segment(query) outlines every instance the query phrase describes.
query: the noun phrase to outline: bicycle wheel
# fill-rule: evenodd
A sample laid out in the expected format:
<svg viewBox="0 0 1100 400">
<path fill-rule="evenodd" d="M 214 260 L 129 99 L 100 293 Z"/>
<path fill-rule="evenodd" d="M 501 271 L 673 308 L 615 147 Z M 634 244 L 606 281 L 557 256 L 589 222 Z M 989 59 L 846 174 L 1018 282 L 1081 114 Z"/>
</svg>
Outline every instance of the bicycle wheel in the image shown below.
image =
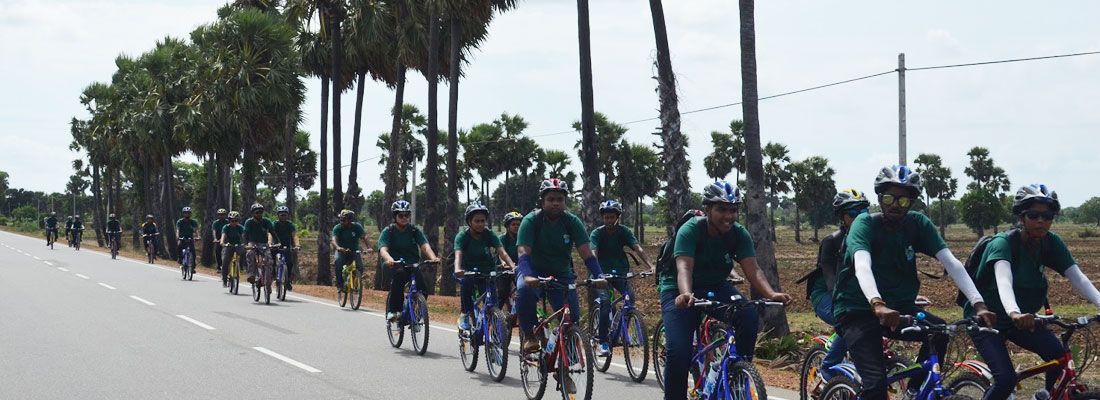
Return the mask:
<svg viewBox="0 0 1100 400">
<path fill-rule="evenodd" d="M 511 333 L 508 320 L 508 315 L 503 310 L 497 309 L 493 309 L 487 317 L 488 331 L 488 338 L 484 338 L 486 363 L 490 376 L 497 382 L 501 382 L 506 375 L 508 364 L 508 355 Z"/>
<path fill-rule="evenodd" d="M 807 352 L 803 360 L 800 372 L 800 381 L 799 388 L 800 400 L 808 400 L 812 398 L 816 398 L 825 384 L 819 369 L 824 358 L 827 352 L 824 346 L 818 343 L 811 347 Z"/>
<path fill-rule="evenodd" d="M 468 372 L 473 372 L 476 368 L 478 360 L 479 347 L 474 342 L 473 336 L 481 333 L 477 329 L 465 330 L 458 329 L 460 357 L 465 370 Z"/>
<path fill-rule="evenodd" d="M 559 382 L 563 400 L 591 400 L 594 377 L 594 366 L 593 351 L 589 342 L 582 331 L 574 326 L 567 330 L 563 339 L 565 358 L 559 354 L 558 363 Z"/>
<path fill-rule="evenodd" d="M 353 274 L 352 287 L 351 293 L 349 295 L 351 303 L 352 310 L 359 310 L 362 300 L 362 287 L 361 276 L 357 273 Z"/>
<path fill-rule="evenodd" d="M 518 352 L 521 382 L 526 396 L 528 400 L 541 400 L 545 392 L 548 375 L 548 369 L 546 365 L 544 349 L 539 349 L 536 353 L 524 354 L 522 351 Z M 534 334 L 538 337 L 540 343 L 544 340 L 540 331 Z"/>
<path fill-rule="evenodd" d="M 740 361 L 727 366 L 727 382 L 733 398 L 758 399 L 767 399 L 766 388 L 761 377 L 752 363 L 744 361 Z"/>
<path fill-rule="evenodd" d="M 1070 396 L 1071 400 L 1100 400 L 1100 391 L 1088 391 L 1080 393 L 1074 394 Z"/>
<path fill-rule="evenodd" d="M 185 260 L 185 264 L 187 267 L 187 274 L 188 272 L 187 280 L 193 280 L 195 263 L 194 265 L 194 256 L 192 250 L 188 249 Z"/>
<path fill-rule="evenodd" d="M 428 307 L 424 295 L 417 293 L 412 296 L 410 323 L 410 331 L 412 335 L 413 348 L 418 355 L 424 355 L 428 347 L 430 328 Z"/>
<path fill-rule="evenodd" d="M 666 348 L 665 327 L 662 319 L 655 327 L 652 342 L 652 356 L 654 373 L 660 388 L 664 391 L 664 366 L 666 365 L 667 357 Z"/>
<path fill-rule="evenodd" d="M 649 345 L 647 332 L 644 322 L 639 314 L 633 310 L 626 311 L 625 324 L 621 331 L 622 333 L 620 344 L 623 349 L 623 355 L 627 370 L 633 381 L 640 383 L 644 380 L 648 371 L 649 351 Z"/>
<path fill-rule="evenodd" d="M 950 382 L 947 386 L 952 394 L 961 395 L 976 399 L 981 399 L 985 393 L 991 386 L 991 382 L 984 377 L 972 372 L 967 372 L 961 374 Z"/>
<path fill-rule="evenodd" d="M 229 286 L 230 292 L 234 295 L 239 294 L 240 274 L 240 263 L 239 259 L 235 259 L 231 264 L 231 272 L 229 278 Z"/>
<path fill-rule="evenodd" d="M 891 356 L 886 359 L 887 376 L 897 373 L 908 368 L 913 364 L 900 356 Z M 908 389 L 908 379 L 900 379 L 889 385 L 888 395 L 892 398 L 899 399 L 904 397 Z M 982 399 L 982 395 L 975 398 L 978 399 Z"/>
<path fill-rule="evenodd" d="M 392 347 L 398 348 L 402 345 L 404 337 L 404 327 L 400 320 L 392 321 L 387 320 L 386 326 L 387 330 L 387 336 Z"/>
<path fill-rule="evenodd" d="M 823 395 L 819 398 L 822 400 L 857 400 L 857 394 L 861 391 L 860 385 L 844 374 L 839 374 L 828 381 L 823 390 Z"/>
<path fill-rule="evenodd" d="M 594 349 L 601 345 L 598 335 L 600 327 L 599 315 L 603 312 L 604 305 L 598 302 L 593 304 L 593 306 L 587 317 L 588 326 L 585 330 L 586 335 L 590 340 L 590 347 Z M 605 356 L 595 355 L 595 368 L 603 374 L 609 369 L 612 359 L 612 352 Z M 612 318 L 617 318 L 620 316 L 616 315 Z"/>
<path fill-rule="evenodd" d="M 264 272 L 261 281 L 263 285 L 263 291 L 265 304 L 270 304 L 271 295 L 272 289 L 272 279 L 271 274 L 270 267 L 264 267 Z"/>
<path fill-rule="evenodd" d="M 344 307 L 346 305 L 349 298 L 348 279 L 350 279 L 349 275 L 344 272 L 344 278 L 343 285 L 344 285 L 341 289 L 338 294 L 339 298 L 339 303 L 340 307 Z"/>
<path fill-rule="evenodd" d="M 185 263 L 180 265 L 182 277 L 183 280 L 187 280 L 187 275 L 188 269 Z"/>
<path fill-rule="evenodd" d="M 154 255 L 152 251 L 150 250 L 148 246 L 146 247 L 148 263 L 152 264 L 153 262 L 154 264 Z"/>
</svg>

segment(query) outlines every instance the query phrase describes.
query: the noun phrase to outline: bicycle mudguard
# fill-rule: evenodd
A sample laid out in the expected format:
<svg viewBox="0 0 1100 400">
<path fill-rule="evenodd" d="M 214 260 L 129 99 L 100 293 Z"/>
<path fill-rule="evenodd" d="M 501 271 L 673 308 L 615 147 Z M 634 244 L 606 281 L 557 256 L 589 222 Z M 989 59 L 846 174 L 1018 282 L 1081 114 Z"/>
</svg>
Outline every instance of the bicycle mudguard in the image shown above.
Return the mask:
<svg viewBox="0 0 1100 400">
<path fill-rule="evenodd" d="M 861 378 L 856 370 L 854 364 L 848 363 L 842 363 L 837 365 L 830 367 L 830 370 L 841 373 L 845 375 L 856 382 L 862 384 Z"/>
<path fill-rule="evenodd" d="M 830 336 L 823 335 L 814 336 L 811 340 L 826 347 L 826 348 L 830 347 L 831 342 L 830 340 Z"/>
<path fill-rule="evenodd" d="M 986 363 L 976 360 L 968 360 L 960 362 L 954 364 L 955 367 L 962 367 L 967 369 L 991 381 L 992 381 L 993 377 L 991 370 Z"/>
</svg>

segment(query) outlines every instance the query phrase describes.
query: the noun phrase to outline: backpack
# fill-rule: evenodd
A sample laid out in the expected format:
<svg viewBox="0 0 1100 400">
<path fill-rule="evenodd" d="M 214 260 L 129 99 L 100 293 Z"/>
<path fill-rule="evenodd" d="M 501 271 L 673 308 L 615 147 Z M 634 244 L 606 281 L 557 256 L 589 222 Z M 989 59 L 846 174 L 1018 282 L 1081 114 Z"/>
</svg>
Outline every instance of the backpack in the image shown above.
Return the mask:
<svg viewBox="0 0 1100 400">
<path fill-rule="evenodd" d="M 656 270 L 655 279 L 659 285 L 662 275 L 670 274 L 674 276 L 677 274 L 674 252 L 675 246 L 676 234 L 666 241 L 660 246 L 656 263 Z M 706 230 L 708 226 L 706 222 L 707 216 L 686 213 L 676 224 L 675 232 L 678 232 L 683 225 L 694 218 L 700 222 L 697 226 L 703 230 L 703 235 L 707 235 Z M 737 238 L 732 229 L 724 235 L 722 239 L 728 253 L 734 253 L 737 243 Z M 698 243 L 695 250 L 697 256 L 702 250 L 706 242 L 705 240 Z"/>
<path fill-rule="evenodd" d="M 827 275 L 825 269 L 815 264 L 815 268 L 794 283 L 799 284 L 806 283 L 806 299 L 810 299 L 813 288 L 816 284 L 818 279 L 826 279 L 826 288 L 831 292 L 838 277 L 839 270 L 844 256 L 844 242 L 846 238 L 847 230 L 841 230 L 833 233 L 826 237 L 826 240 L 831 240 L 830 237 L 839 236 L 840 245 L 836 246 L 836 250 L 833 255 L 835 261 L 834 265 L 827 266 L 833 268 Z M 833 285 L 829 285 L 830 277 Z"/>
<path fill-rule="evenodd" d="M 979 238 L 969 255 L 967 256 L 964 266 L 967 273 L 976 286 L 978 285 L 977 273 L 980 268 L 984 253 L 989 244 L 995 237 L 995 235 L 987 235 Z M 1022 232 L 1016 227 L 1005 232 L 1011 251 L 1012 262 L 1018 259 Z M 1042 240 L 1040 246 L 1040 260 L 1043 265 L 1049 265 L 1050 261 L 1047 256 L 1052 245 L 1049 233 Z M 957 293 L 956 304 L 960 306 L 965 306 L 969 301 L 960 289 Z M 982 284 L 988 281 L 988 275 L 987 278 L 982 280 Z"/>
<path fill-rule="evenodd" d="M 625 229 L 620 228 L 616 230 L 617 234 L 616 233 L 616 238 L 620 244 L 625 245 L 626 241 L 626 236 Z M 602 225 L 594 229 L 600 232 L 601 239 L 603 239 L 606 231 L 605 232 L 606 225 Z M 598 250 L 597 248 L 593 250 Z"/>
</svg>

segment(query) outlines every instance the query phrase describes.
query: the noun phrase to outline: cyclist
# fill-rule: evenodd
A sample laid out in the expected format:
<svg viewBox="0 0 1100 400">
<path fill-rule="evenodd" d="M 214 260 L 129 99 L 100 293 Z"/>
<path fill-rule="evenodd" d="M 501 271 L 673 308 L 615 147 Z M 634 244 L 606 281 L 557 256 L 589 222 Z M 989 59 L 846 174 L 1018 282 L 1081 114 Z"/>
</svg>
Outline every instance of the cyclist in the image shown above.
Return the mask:
<svg viewBox="0 0 1100 400">
<path fill-rule="evenodd" d="M 512 211 L 504 216 L 504 220 L 505 232 L 500 235 L 499 238 L 506 254 L 510 257 L 513 262 L 517 262 L 518 258 L 517 241 L 519 228 L 523 219 L 523 215 L 516 211 Z M 514 307 L 511 303 L 511 295 L 515 285 L 515 281 L 511 279 L 503 279 L 498 282 L 498 290 L 500 302 L 499 305 L 503 310 L 508 307 L 512 307 L 512 313 L 514 316 Z M 498 264 L 500 259 L 498 254 Z"/>
<path fill-rule="evenodd" d="M 108 221 L 106 225 L 105 233 L 108 238 L 109 243 L 113 243 L 116 245 L 120 245 L 121 231 L 121 223 L 117 219 L 117 215 L 111 212 L 108 216 Z"/>
<path fill-rule="evenodd" d="M 361 224 L 355 221 L 356 215 L 353 211 L 346 209 L 339 213 L 340 222 L 333 227 L 331 243 L 336 250 L 336 258 L 334 266 L 336 272 L 334 282 L 341 293 L 346 289 L 342 271 L 343 266 L 356 262 L 359 267 L 359 271 L 362 275 L 364 266 L 361 255 L 353 252 L 359 249 L 359 243 L 363 244 L 364 251 L 369 254 L 371 251 L 365 229 Z"/>
<path fill-rule="evenodd" d="M 150 214 L 145 216 L 146 222 L 141 227 L 141 233 L 144 235 L 156 235 L 160 233 L 159 228 L 154 220 L 154 216 Z M 160 241 L 158 237 L 154 236 L 150 236 L 148 237 L 144 237 L 144 244 L 146 245 L 150 242 L 152 242 L 154 247 L 154 254 L 159 254 L 160 250 Z"/>
<path fill-rule="evenodd" d="M 72 247 L 72 234 L 71 236 L 73 221 L 73 215 L 68 215 L 65 225 L 66 237 L 69 247 Z"/>
<path fill-rule="evenodd" d="M 603 224 L 592 231 L 590 235 L 591 246 L 602 268 L 613 271 L 617 274 L 624 275 L 629 272 L 630 266 L 623 248 L 628 246 L 639 256 L 647 268 L 651 271 L 655 269 L 642 249 L 632 231 L 627 227 L 619 223 L 623 210 L 622 204 L 614 200 L 608 200 L 600 204 L 599 210 Z M 602 309 L 597 337 L 600 343 L 598 351 L 601 356 L 610 355 L 611 349 L 607 338 L 612 310 L 609 306 Z M 622 295 L 634 293 L 629 281 L 623 280 L 611 283 L 616 291 Z M 596 292 L 601 304 L 610 304 L 610 291 L 606 289 L 601 289 Z"/>
<path fill-rule="evenodd" d="M 847 344 L 850 357 L 861 377 L 864 399 L 887 399 L 886 370 L 880 336 L 911 341 L 923 341 L 925 335 L 918 333 L 903 335 L 897 330 L 901 314 L 915 315 L 919 310 L 915 304 L 920 287 L 916 266 L 916 253 L 920 252 L 938 259 L 967 298 L 977 307 L 979 316 L 991 325 L 995 314 L 988 311 L 982 297 L 960 262 L 954 257 L 930 220 L 923 214 L 909 210 L 922 191 L 920 176 L 907 166 L 883 167 L 876 178 L 874 187 L 883 212 L 874 214 L 859 214 L 852 223 L 845 240 L 845 254 L 833 292 L 833 312 L 836 319 L 836 330 Z M 936 337 L 932 349 L 922 345 L 919 357 L 924 360 L 933 350 L 942 357 L 947 345 L 947 337 Z M 923 374 L 912 377 L 909 382 L 910 391 L 915 391 L 924 379 Z M 942 319 L 924 311 L 928 321 L 935 324 L 944 323 Z"/>
<path fill-rule="evenodd" d="M 300 247 L 296 226 L 293 222 L 289 220 L 289 208 L 286 206 L 280 206 L 275 210 L 278 216 L 278 220 L 274 222 L 274 230 L 276 238 L 281 245 L 286 247 L 284 249 L 272 251 L 272 259 L 274 260 L 277 252 L 282 251 L 287 268 L 286 286 L 287 290 L 292 290 L 291 282 L 296 274 L 296 261 L 295 256 L 296 252 Z"/>
<path fill-rule="evenodd" d="M 983 333 L 972 334 L 973 341 L 983 360 L 987 362 L 993 373 L 994 383 L 983 398 L 987 400 L 1008 398 L 1013 391 L 1017 378 L 1010 354 L 1006 347 L 1006 340 L 1037 354 L 1046 362 L 1059 357 L 1066 353 L 1059 339 L 1047 327 L 1035 325 L 1034 314 L 1043 306 L 1048 290 L 1047 280 L 1043 272 L 1045 266 L 1066 277 L 1074 288 L 1093 305 L 1100 307 L 1100 293 L 1083 273 L 1059 235 L 1050 231 L 1053 219 L 1061 210 L 1056 192 L 1043 185 L 1030 185 L 1019 188 L 1013 200 L 1012 213 L 1018 216 L 1018 229 L 997 234 L 985 247 L 975 278 L 979 290 L 986 298 L 989 309 L 997 315 L 997 328 L 1001 334 Z M 1046 389 L 1051 391 L 1061 371 L 1057 369 L 1046 372 Z M 967 303 L 964 307 L 964 316 L 969 317 L 975 315 L 975 309 Z"/>
<path fill-rule="evenodd" d="M 228 287 L 228 282 L 229 264 L 232 260 L 233 254 L 236 253 L 238 259 L 245 257 L 245 252 L 243 247 L 244 229 L 239 223 L 239 212 L 233 211 L 228 213 L 228 222 L 220 231 L 220 235 L 219 245 L 222 249 L 220 269 L 223 283 L 223 287 Z M 234 245 L 234 247 L 227 247 L 230 245 Z"/>
<path fill-rule="evenodd" d="M 250 284 L 255 282 L 258 268 L 264 268 L 271 263 L 270 256 L 264 259 L 264 265 L 256 265 L 255 260 L 256 256 L 259 251 L 258 245 L 265 243 L 271 247 L 274 228 L 272 221 L 264 216 L 264 207 L 258 203 L 254 203 L 250 209 L 252 216 L 244 224 L 245 237 L 246 247 L 248 251 L 246 259 L 247 260 L 248 276 L 247 280 Z"/>
<path fill-rule="evenodd" d="M 700 311 L 692 306 L 694 300 L 713 294 L 712 301 L 731 303 L 734 297 L 742 294 L 727 281 L 736 262 L 740 264 L 749 283 L 766 298 L 785 303 L 791 301 L 791 295 L 773 290 L 756 261 L 754 245 L 751 236 L 743 226 L 736 222 L 743 199 L 739 188 L 725 181 L 718 181 L 707 185 L 703 192 L 703 209 L 705 216 L 688 220 L 677 231 L 673 248 L 676 271 L 661 272 L 658 289 L 661 294 L 662 315 L 666 330 L 667 350 L 667 361 L 665 373 L 665 399 L 684 399 L 687 392 L 687 376 L 693 352 L 692 339 L 699 324 Z M 747 306 L 733 314 L 711 315 L 736 327 L 736 348 L 739 356 L 750 361 L 754 355 L 756 338 L 758 334 L 758 310 Z"/>
<path fill-rule="evenodd" d="M 541 344 L 532 332 L 537 322 L 536 309 L 541 292 L 538 277 L 553 277 L 562 283 L 571 284 L 575 279 L 571 257 L 571 247 L 575 248 L 593 277 L 602 277 L 602 269 L 589 244 L 589 238 L 582 222 L 577 216 L 565 210 L 566 200 L 569 193 L 567 184 L 559 179 L 552 178 L 542 181 L 539 191 L 541 210 L 530 213 L 522 219 L 517 241 L 518 247 L 516 309 L 523 340 L 521 350 L 525 353 L 536 352 Z M 579 319 L 579 304 L 576 290 L 544 289 L 553 308 L 558 309 L 567 303 L 571 314 Z M 598 280 L 593 283 L 598 288 L 606 288 L 606 281 Z"/>
<path fill-rule="evenodd" d="M 175 224 L 178 241 L 179 259 L 178 261 L 182 267 L 183 259 L 183 249 L 190 248 L 192 252 L 192 257 L 194 257 L 194 236 L 198 227 L 198 222 L 191 218 L 192 208 L 188 206 L 182 208 L 182 218 L 178 219 Z M 191 273 L 195 272 L 194 258 L 192 258 Z"/>
<path fill-rule="evenodd" d="M 57 241 L 57 235 L 58 223 L 59 221 L 57 217 L 56 212 L 51 212 L 49 216 L 45 220 L 46 238 L 47 246 L 49 246 L 52 234 L 53 241 Z"/>
<path fill-rule="evenodd" d="M 498 270 L 498 266 L 490 250 L 495 250 L 497 255 L 509 269 L 514 268 L 514 263 L 505 250 L 498 237 L 487 229 L 489 214 L 489 210 L 478 201 L 466 207 L 464 214 L 468 228 L 457 234 L 454 240 L 455 261 L 454 265 L 455 277 L 463 278 L 466 269 L 477 267 L 481 273 L 490 273 Z M 460 289 L 461 313 L 458 320 L 459 329 L 467 330 L 472 329 L 469 316 L 474 311 L 473 294 L 476 285 L 478 290 L 483 292 L 489 289 L 484 281 L 462 280 Z"/>
<path fill-rule="evenodd" d="M 386 267 L 393 268 L 398 260 L 402 259 L 407 263 L 419 263 L 422 255 L 430 262 L 435 263 L 440 261 L 427 242 L 425 235 L 411 223 L 411 207 L 409 202 L 400 199 L 391 205 L 391 212 L 394 217 L 394 223 L 384 229 L 379 235 L 379 253 Z M 404 287 L 409 281 L 411 276 L 404 268 L 394 271 L 387 299 L 387 318 L 392 321 L 399 319 L 403 301 Z M 422 275 L 417 271 L 416 281 L 424 282 Z M 422 294 L 426 297 L 428 294 L 425 290 Z"/>
<path fill-rule="evenodd" d="M 72 234 L 72 239 L 75 243 L 82 239 L 82 235 L 84 228 L 84 226 L 80 215 L 75 215 L 71 226 Z"/>
<path fill-rule="evenodd" d="M 229 224 L 229 221 L 227 217 L 228 211 L 223 208 L 217 210 L 217 219 L 212 222 L 211 226 L 215 239 L 216 246 L 215 251 L 216 262 L 219 274 L 221 272 L 222 260 L 222 247 L 220 239 L 223 227 Z"/>
</svg>

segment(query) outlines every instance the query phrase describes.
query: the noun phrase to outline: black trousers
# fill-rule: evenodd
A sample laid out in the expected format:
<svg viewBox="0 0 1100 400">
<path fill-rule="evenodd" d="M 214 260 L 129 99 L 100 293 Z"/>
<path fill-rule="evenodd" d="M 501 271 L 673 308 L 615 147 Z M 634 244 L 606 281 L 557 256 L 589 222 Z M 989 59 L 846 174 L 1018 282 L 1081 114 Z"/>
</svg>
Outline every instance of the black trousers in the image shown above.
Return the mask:
<svg viewBox="0 0 1100 400">
<path fill-rule="evenodd" d="M 840 315 L 837 320 L 836 330 L 848 345 L 849 355 L 862 380 L 863 390 L 861 398 L 865 400 L 887 400 L 887 391 L 886 366 L 883 350 L 882 337 L 911 341 L 924 341 L 928 335 L 921 333 L 911 333 L 903 335 L 880 324 L 878 319 L 871 311 L 852 311 Z M 937 335 L 930 341 L 941 361 L 946 351 L 948 336 Z M 908 388 L 918 388 L 925 378 L 927 374 L 919 374 L 910 378 Z M 918 360 L 924 360 L 928 357 L 930 350 L 927 342 L 921 345 Z M 897 310 L 903 315 L 914 315 L 921 311 L 914 306 L 910 308 Z M 926 312 L 926 320 L 934 324 L 943 324 L 944 320 Z"/>
</svg>

